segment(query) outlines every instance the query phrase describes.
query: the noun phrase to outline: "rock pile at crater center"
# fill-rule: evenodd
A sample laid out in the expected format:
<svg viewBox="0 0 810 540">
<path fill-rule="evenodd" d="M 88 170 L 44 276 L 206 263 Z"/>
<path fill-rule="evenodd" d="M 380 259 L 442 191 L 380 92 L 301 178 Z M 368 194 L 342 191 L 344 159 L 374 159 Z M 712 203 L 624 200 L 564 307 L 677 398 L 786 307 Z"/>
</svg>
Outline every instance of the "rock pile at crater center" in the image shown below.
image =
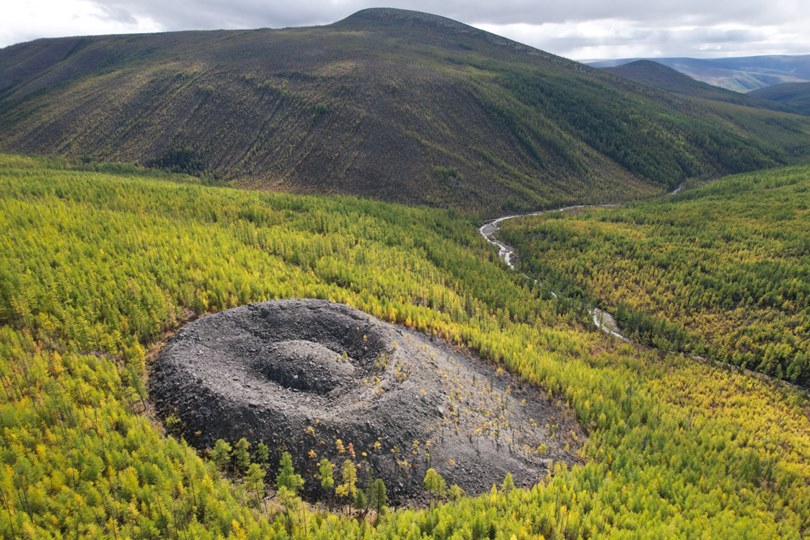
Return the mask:
<svg viewBox="0 0 810 540">
<path fill-rule="evenodd" d="M 274 464 L 284 449 L 292 453 L 296 469 L 306 478 L 305 493 L 316 498 L 320 487 L 314 476 L 319 459 L 326 457 L 340 466 L 345 459 L 352 459 L 358 467 L 361 485 L 373 478 L 383 478 L 394 503 L 421 499 L 424 475 L 429 466 L 471 494 L 482 492 L 511 472 L 517 485 L 530 486 L 545 476 L 550 460 L 574 462 L 573 450 L 585 438 L 570 412 L 549 401 L 542 391 L 490 366 L 465 350 L 455 349 L 412 331 L 382 321 L 347 306 L 320 300 L 282 300 L 244 306 L 198 319 L 182 328 L 160 352 L 150 380 L 150 392 L 160 415 L 179 417 L 185 438 L 197 448 L 211 447 L 216 439 L 262 441 L 269 446 Z"/>
</svg>

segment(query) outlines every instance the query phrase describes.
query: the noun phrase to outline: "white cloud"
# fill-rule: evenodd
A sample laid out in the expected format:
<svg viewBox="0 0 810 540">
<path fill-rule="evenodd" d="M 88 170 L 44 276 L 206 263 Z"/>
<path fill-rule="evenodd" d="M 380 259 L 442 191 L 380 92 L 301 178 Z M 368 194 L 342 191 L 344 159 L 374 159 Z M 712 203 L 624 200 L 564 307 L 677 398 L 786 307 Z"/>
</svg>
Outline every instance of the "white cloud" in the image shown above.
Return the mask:
<svg viewBox="0 0 810 540">
<path fill-rule="evenodd" d="M 791 53 L 810 53 L 810 3 L 805 0 L 736 0 L 732 2 L 708 2 L 704 0 L 565 0 L 443 0 L 388 0 L 390 6 L 440 14 L 557 54 L 577 59 L 653 56 L 693 56 L 697 57 Z M 361 9 L 380 4 L 367 0 L 298 0 L 294 3 L 257 0 L 20 0 L 8 2 L 0 22 L 0 46 L 40 37 L 194 29 L 275 27 L 312 25 L 333 22 Z"/>
<path fill-rule="evenodd" d="M 799 29 L 810 27 L 810 17 L 781 25 L 753 25 L 730 23 L 703 26 L 692 24 L 680 24 L 669 26 L 651 25 L 643 21 L 609 19 L 559 23 L 494 25 L 483 23 L 474 26 L 559 55 L 578 60 L 645 57 L 712 57 L 810 53 L 810 36 Z"/>
<path fill-rule="evenodd" d="M 21 2 L 9 2 L 4 6 L 0 26 L 0 47 L 23 41 L 44 37 L 146 32 L 154 32 L 166 29 L 158 21 L 148 16 L 121 18 L 115 16 L 115 11 L 88 0 L 25 0 Z"/>
</svg>

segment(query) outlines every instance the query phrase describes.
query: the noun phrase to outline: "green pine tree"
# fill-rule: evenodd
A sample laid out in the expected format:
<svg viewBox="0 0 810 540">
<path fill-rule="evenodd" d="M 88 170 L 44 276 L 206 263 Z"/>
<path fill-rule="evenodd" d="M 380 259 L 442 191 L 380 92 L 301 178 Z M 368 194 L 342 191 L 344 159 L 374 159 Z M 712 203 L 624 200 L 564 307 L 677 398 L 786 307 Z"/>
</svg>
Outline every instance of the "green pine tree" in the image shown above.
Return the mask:
<svg viewBox="0 0 810 540">
<path fill-rule="evenodd" d="M 211 459 L 216 465 L 218 469 L 223 471 L 226 470 L 230 463 L 231 459 L 232 448 L 229 443 L 222 439 L 218 439 L 215 443 L 214 447 L 209 454 Z"/>
<path fill-rule="evenodd" d="M 293 493 L 297 493 L 300 488 L 304 486 L 304 481 L 302 477 L 295 473 L 290 452 L 284 451 L 281 457 L 279 465 L 279 471 L 276 477 L 275 482 L 276 487 L 279 488 L 285 487 Z"/>
</svg>

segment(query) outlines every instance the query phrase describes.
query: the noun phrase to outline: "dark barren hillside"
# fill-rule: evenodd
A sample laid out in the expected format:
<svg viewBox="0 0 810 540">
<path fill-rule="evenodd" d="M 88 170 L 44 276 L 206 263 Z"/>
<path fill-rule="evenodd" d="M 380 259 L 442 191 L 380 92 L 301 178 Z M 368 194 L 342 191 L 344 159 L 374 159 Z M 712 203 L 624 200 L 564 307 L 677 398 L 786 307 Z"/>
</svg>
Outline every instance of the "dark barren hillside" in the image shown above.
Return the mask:
<svg viewBox="0 0 810 540">
<path fill-rule="evenodd" d="M 335 24 L 323 27 L 271 30 L 195 32 L 40 40 L 0 50 L 0 150 L 62 155 L 86 160 L 124 161 L 213 176 L 240 186 L 307 193 L 345 193 L 402 202 L 494 211 L 531 208 L 573 201 L 619 200 L 662 191 L 689 177 L 704 177 L 786 163 L 807 149 L 810 120 L 795 116 L 766 116 L 757 120 L 764 129 L 752 129 L 737 117 L 595 70 L 444 18 L 408 11 L 377 9 L 363 11 Z"/>
</svg>

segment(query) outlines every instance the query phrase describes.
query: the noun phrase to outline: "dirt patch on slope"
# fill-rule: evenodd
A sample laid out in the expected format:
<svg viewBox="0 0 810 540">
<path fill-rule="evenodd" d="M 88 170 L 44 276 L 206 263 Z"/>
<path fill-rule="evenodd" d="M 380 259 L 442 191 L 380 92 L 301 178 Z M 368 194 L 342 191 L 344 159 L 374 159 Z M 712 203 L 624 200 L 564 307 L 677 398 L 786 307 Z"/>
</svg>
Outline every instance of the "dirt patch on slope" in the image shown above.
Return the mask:
<svg viewBox="0 0 810 540">
<path fill-rule="evenodd" d="M 425 472 L 430 466 L 471 494 L 482 493 L 511 472 L 517 485 L 530 486 L 544 477 L 550 461 L 575 462 L 574 451 L 585 437 L 570 412 L 551 402 L 541 390 L 524 384 L 501 370 L 497 371 L 467 351 L 454 349 L 417 333 L 384 322 L 344 305 L 318 300 L 283 300 L 245 306 L 199 319 L 183 327 L 159 354 L 149 385 L 158 412 L 163 416 L 176 415 L 182 422 L 185 438 L 198 448 L 210 447 L 216 439 L 263 441 L 270 447 L 274 464 L 284 449 L 292 452 L 296 468 L 306 479 L 305 494 L 317 497 L 318 484 L 313 475 L 322 456 L 340 465 L 344 459 L 353 459 L 359 467 L 360 485 L 372 478 L 383 477 L 394 503 L 421 499 Z"/>
</svg>

